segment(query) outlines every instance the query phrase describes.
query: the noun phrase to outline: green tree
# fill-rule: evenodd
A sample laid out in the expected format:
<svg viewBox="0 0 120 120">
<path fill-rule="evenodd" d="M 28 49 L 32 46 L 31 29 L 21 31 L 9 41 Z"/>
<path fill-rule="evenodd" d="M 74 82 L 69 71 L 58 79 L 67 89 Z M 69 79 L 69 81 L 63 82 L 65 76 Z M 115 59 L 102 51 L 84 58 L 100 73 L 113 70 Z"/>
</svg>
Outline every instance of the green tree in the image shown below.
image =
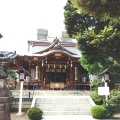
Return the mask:
<svg viewBox="0 0 120 120">
<path fill-rule="evenodd" d="M 78 10 L 77 8 L 73 8 L 73 5 L 71 1 L 69 0 L 64 8 L 65 12 L 64 13 L 65 19 L 64 21 L 66 30 L 69 36 L 73 38 L 76 38 L 78 42 L 78 46 L 82 54 L 81 61 L 82 66 L 90 73 L 94 73 L 98 74 L 107 68 L 111 71 L 113 77 L 115 78 L 112 78 L 112 81 L 117 80 L 119 80 L 120 64 L 120 46 L 119 48 L 120 40 L 120 20 L 118 19 L 108 19 L 106 20 L 94 17 L 79 11 Z"/>
<path fill-rule="evenodd" d="M 64 15 L 65 21 L 64 19 L 65 29 L 66 29 L 69 36 L 69 37 L 76 38 L 77 35 L 82 32 L 82 34 L 85 30 L 89 30 L 91 28 L 96 27 L 98 31 L 104 28 L 104 26 L 106 23 L 106 22 L 99 19 L 97 19 L 91 16 L 89 16 L 86 14 L 79 12 L 78 11 L 75 7 L 74 9 L 71 2 L 71 0 L 67 0 L 69 1 L 67 2 L 65 7 L 64 8 Z"/>
<path fill-rule="evenodd" d="M 16 71 L 12 70 L 8 70 L 8 73 L 12 78 L 17 79 L 17 76 Z"/>
<path fill-rule="evenodd" d="M 81 53 L 85 54 L 89 54 L 92 53 L 92 56 L 95 58 L 93 59 L 98 59 L 94 57 L 96 56 L 94 55 L 98 55 L 95 57 L 98 57 L 100 59 L 102 56 L 102 59 L 108 57 L 106 58 L 110 57 L 114 58 L 120 65 L 120 50 L 119 46 L 120 42 L 120 22 L 118 21 L 112 21 L 114 20 L 110 21 L 109 23 L 104 26 L 104 29 L 102 29 L 98 32 L 97 28 L 94 27 L 93 29 L 85 30 L 84 33 L 79 33 L 79 36 L 77 36 L 77 39 L 80 46 L 81 51 L 84 51 Z"/>
<path fill-rule="evenodd" d="M 104 58 L 112 57 L 113 58 L 119 63 L 120 63 L 120 46 L 119 48 L 120 40 L 120 23 L 119 19 L 117 20 L 111 20 L 109 19 L 106 21 L 100 19 L 96 19 L 85 14 L 76 12 L 77 11 L 76 9 L 72 9 L 72 18 L 70 15 L 71 11 L 72 3 L 68 0 L 64 9 L 65 9 L 64 16 L 65 14 L 65 25 L 67 32 L 69 35 L 70 36 L 77 39 L 78 41 L 79 47 L 82 52 L 83 55 L 89 55 L 89 58 L 96 60 L 102 60 L 104 63 Z M 75 21 L 76 22 L 71 22 L 71 21 Z M 71 32 L 71 33 L 69 32 L 70 30 Z M 75 12 L 75 17 L 74 15 Z M 77 15 L 77 19 L 76 17 Z M 78 19 L 79 17 L 79 21 Z M 68 13 L 70 14 L 67 14 Z"/>
<path fill-rule="evenodd" d="M 17 80 L 16 82 L 17 78 L 17 74 L 15 70 L 8 70 L 7 72 L 14 80 L 15 78 L 15 82 L 14 85 L 15 83 L 15 87 L 16 89 Z"/>
<path fill-rule="evenodd" d="M 80 49 L 82 53 L 82 57 L 81 60 L 84 66 L 89 72 L 96 71 L 97 68 L 98 70 L 100 66 L 101 68 L 101 63 L 99 63 L 99 61 L 104 63 L 103 54 L 101 53 L 98 54 L 99 50 L 94 47 L 92 43 L 91 45 L 90 43 L 96 34 L 100 32 L 101 29 L 104 29 L 104 26 L 108 24 L 109 21 L 105 21 L 98 19 L 95 18 L 87 15 L 88 14 L 80 13 L 76 10 L 78 9 L 73 8 L 72 4 L 70 0 L 67 1 L 65 8 L 64 6 L 65 12 L 64 11 L 65 20 L 66 21 L 64 21 L 67 32 L 69 36 L 73 38 L 77 38 L 78 42 L 79 48 Z M 86 32 L 89 32 L 89 35 L 87 36 Z M 94 65 L 94 69 L 93 67 Z"/>
<path fill-rule="evenodd" d="M 72 2 L 74 6 L 75 7 L 81 11 L 85 13 L 91 15 L 89 16 L 94 16 L 98 17 L 107 16 L 114 18 L 116 18 L 120 17 L 120 0 L 72 0 Z"/>
</svg>

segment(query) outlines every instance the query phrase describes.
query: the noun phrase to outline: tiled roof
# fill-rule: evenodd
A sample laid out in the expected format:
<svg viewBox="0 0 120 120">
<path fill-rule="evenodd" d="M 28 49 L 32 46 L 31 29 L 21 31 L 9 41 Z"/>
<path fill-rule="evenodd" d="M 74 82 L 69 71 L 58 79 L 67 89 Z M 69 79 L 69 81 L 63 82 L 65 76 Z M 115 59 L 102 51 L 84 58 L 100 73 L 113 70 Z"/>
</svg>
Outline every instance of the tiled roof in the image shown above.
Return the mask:
<svg viewBox="0 0 120 120">
<path fill-rule="evenodd" d="M 59 42 L 57 43 L 60 43 L 61 47 L 62 47 L 68 51 L 75 54 L 76 55 L 80 57 L 81 57 L 81 53 L 79 49 L 78 49 L 76 44 L 73 42 L 66 42 L 60 41 L 57 39 L 56 39 L 52 42 L 45 40 L 30 41 L 27 43 L 31 43 L 29 47 L 29 51 L 28 54 L 31 55 L 37 53 L 40 55 L 39 53 L 43 51 L 44 53 L 44 50 L 47 50 L 52 48 L 49 46 L 52 46 L 52 43 L 54 45 L 55 40 Z"/>
<path fill-rule="evenodd" d="M 11 59 L 16 57 L 17 56 L 16 51 L 10 51 L 12 52 L 8 51 L 0 51 L 0 59 Z"/>
<path fill-rule="evenodd" d="M 42 54 L 33 54 L 31 53 L 24 55 L 21 56 L 37 56 L 41 57 L 44 56 L 48 56 L 54 52 L 65 54 L 68 56 L 74 57 L 75 58 L 79 58 L 81 56 L 77 54 L 75 55 L 73 55 L 65 51 L 57 50 L 52 50 L 47 52 L 46 52 Z"/>
</svg>

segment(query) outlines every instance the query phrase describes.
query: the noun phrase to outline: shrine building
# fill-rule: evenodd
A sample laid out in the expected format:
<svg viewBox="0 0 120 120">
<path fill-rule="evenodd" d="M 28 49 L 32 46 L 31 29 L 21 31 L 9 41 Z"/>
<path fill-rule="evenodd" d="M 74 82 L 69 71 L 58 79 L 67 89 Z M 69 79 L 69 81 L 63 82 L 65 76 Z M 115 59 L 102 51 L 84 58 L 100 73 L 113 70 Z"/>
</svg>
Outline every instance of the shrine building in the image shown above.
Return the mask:
<svg viewBox="0 0 120 120">
<path fill-rule="evenodd" d="M 80 63 L 80 59 L 81 55 L 79 49 L 78 49 L 76 44 L 72 42 L 67 42 L 59 41 L 57 38 L 53 40 L 53 42 L 43 40 L 29 41 L 28 42 L 29 49 L 28 54 L 24 55 L 18 55 L 13 59 L 10 60 L 10 69 L 13 69 L 18 71 L 18 72 L 21 76 L 24 81 L 24 88 L 27 89 L 32 89 L 34 85 L 35 89 L 37 85 L 39 89 L 73 89 L 77 83 L 83 85 L 82 75 L 86 74 L 87 76 L 87 71 L 82 67 Z M 86 80 L 84 84 L 89 84 L 89 80 Z M 24 74 L 21 73 L 21 71 L 24 71 Z"/>
<path fill-rule="evenodd" d="M 8 60 L 9 64 L 9 69 L 14 70 L 16 70 L 19 75 L 19 82 L 24 80 L 24 86 L 23 84 L 24 89 L 41 89 L 50 90 L 55 89 L 59 90 L 70 89 L 68 90 L 75 89 L 90 89 L 90 84 L 89 80 L 88 73 L 81 65 L 80 63 L 81 53 L 79 49 L 77 47 L 77 43 L 70 41 L 62 41 L 56 38 L 52 40 L 54 41 L 42 40 L 29 40 L 28 43 L 28 53 L 23 55 L 16 54 L 13 58 Z"/>
</svg>

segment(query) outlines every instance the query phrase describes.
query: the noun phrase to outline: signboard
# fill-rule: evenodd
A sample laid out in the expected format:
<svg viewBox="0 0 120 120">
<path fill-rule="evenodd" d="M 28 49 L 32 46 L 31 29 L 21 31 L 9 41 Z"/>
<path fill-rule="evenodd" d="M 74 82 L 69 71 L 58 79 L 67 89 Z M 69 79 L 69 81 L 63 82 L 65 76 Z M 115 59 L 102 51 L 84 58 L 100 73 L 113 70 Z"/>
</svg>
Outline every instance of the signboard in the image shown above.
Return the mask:
<svg viewBox="0 0 120 120">
<path fill-rule="evenodd" d="M 98 87 L 98 95 L 109 95 L 109 87 Z"/>
</svg>

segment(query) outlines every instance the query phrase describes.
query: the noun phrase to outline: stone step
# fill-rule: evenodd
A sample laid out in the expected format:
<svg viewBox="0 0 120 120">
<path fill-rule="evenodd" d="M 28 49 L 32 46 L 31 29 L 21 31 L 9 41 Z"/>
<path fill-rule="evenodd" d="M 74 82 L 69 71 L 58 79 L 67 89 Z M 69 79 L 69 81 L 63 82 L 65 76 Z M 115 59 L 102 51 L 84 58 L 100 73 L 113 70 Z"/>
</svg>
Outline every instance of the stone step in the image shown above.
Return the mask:
<svg viewBox="0 0 120 120">
<path fill-rule="evenodd" d="M 61 103 L 66 104 L 84 104 L 82 103 L 88 104 L 91 102 L 87 101 L 76 101 L 78 100 L 72 101 L 74 100 L 70 101 L 64 101 L 66 100 L 56 101 L 58 100 L 50 101 L 46 101 L 48 100 L 42 101 L 38 101 L 37 99 L 36 103 L 44 104 L 63 104 Z M 59 102 L 60 103 L 58 103 L 58 102 Z"/>
<path fill-rule="evenodd" d="M 43 114 L 44 116 L 47 115 L 45 116 L 50 115 L 90 115 L 90 112 L 86 111 L 88 112 L 84 111 L 43 111 Z"/>
<path fill-rule="evenodd" d="M 87 104 L 91 103 L 89 101 L 85 101 L 77 100 L 73 100 L 69 101 L 71 100 L 67 101 L 69 100 L 63 100 L 59 101 L 57 100 L 51 101 L 47 100 L 49 101 L 46 100 L 42 101 L 36 100 L 36 103 L 49 104 L 53 104 L 51 103 L 57 104 L 55 103 L 59 104 L 63 103 L 72 104 L 76 103 L 77 104 L 83 104 L 83 103 Z"/>
<path fill-rule="evenodd" d="M 33 90 L 23 90 L 23 95 L 22 108 L 29 108 L 33 106 L 36 106 L 43 110 L 43 114 L 46 115 L 90 115 L 91 102 L 89 94 L 90 94 L 90 91 L 84 91 L 86 92 L 81 91 L 69 90 Z M 14 97 L 14 102 L 12 102 L 12 104 L 14 108 L 18 108 L 19 106 L 19 91 L 12 91 L 13 99 Z M 29 97 L 29 93 L 30 91 L 30 95 Z"/>
<path fill-rule="evenodd" d="M 87 96 L 82 96 L 84 97 L 78 96 L 38 96 L 38 97 L 36 96 L 35 102 L 35 106 L 36 106 L 43 110 L 44 115 L 90 115 L 90 109 L 92 105 L 91 104 L 89 100 L 89 97 Z"/>
<path fill-rule="evenodd" d="M 90 104 L 90 100 L 89 102 L 88 98 L 81 98 L 81 99 L 78 97 L 71 96 L 73 97 L 69 96 L 70 97 L 66 96 L 67 97 L 61 96 L 57 96 L 59 97 L 55 97 L 51 98 L 53 97 L 47 98 L 37 98 L 36 100 L 36 104 L 39 104 L 37 103 L 42 104 L 85 104 L 83 103 L 88 104 Z"/>
<path fill-rule="evenodd" d="M 40 106 L 38 107 L 44 111 L 89 111 L 91 107 L 85 107 L 83 108 L 77 107 L 78 108 L 72 107 L 73 108 L 69 107 L 48 107 L 50 108 L 46 107 L 40 107 Z"/>
<path fill-rule="evenodd" d="M 74 107 L 78 108 L 76 107 L 91 107 L 91 104 L 35 104 L 35 106 L 42 107 L 50 107 L 48 108 L 53 107 L 68 107 L 66 108 L 70 107 L 70 108 Z"/>
<path fill-rule="evenodd" d="M 11 108 L 12 106 L 13 110 L 15 108 L 19 108 L 19 104 L 12 104 Z M 28 105 L 23 104 L 22 107 L 23 108 L 30 108 L 32 106 L 30 105 L 32 104 Z"/>
<path fill-rule="evenodd" d="M 90 94 L 90 91 L 85 91 L 85 92 L 78 90 L 80 91 L 76 90 L 33 90 L 35 91 L 31 90 L 23 90 L 23 96 L 29 96 L 29 92 L 31 97 L 32 96 L 34 95 L 37 96 L 42 96 L 40 95 L 44 96 L 42 95 L 47 96 L 51 96 L 51 95 L 55 96 L 59 95 L 57 96 L 62 95 L 67 96 L 67 95 L 71 96 L 69 95 L 81 96 L 85 96 Z M 18 96 L 19 98 L 20 92 L 19 90 L 18 90 L 10 90 L 12 96 Z"/>
<path fill-rule="evenodd" d="M 61 97 L 63 96 L 60 96 L 56 97 L 47 97 L 49 98 L 45 97 L 46 98 L 42 97 L 39 99 L 38 97 L 37 101 L 56 101 L 54 100 L 61 101 L 61 100 L 68 101 L 76 101 L 74 100 L 79 101 L 77 100 L 84 102 L 84 101 L 87 102 L 88 100 L 88 98 L 82 98 L 81 96 L 81 100 L 79 97 L 72 96 L 74 97 L 70 96 L 72 97 L 63 97 L 65 96 Z"/>
<path fill-rule="evenodd" d="M 31 107 L 32 99 L 30 98 L 23 98 L 22 101 L 22 108 L 25 109 L 29 109 Z M 11 107 L 11 111 L 12 109 L 15 113 L 15 110 L 18 110 L 19 108 L 19 98 L 12 98 L 11 105 L 10 103 Z"/>
<path fill-rule="evenodd" d="M 31 105 L 31 101 L 22 101 L 23 106 L 24 104 L 28 105 L 27 104 Z M 18 105 L 19 103 L 19 101 L 12 101 L 12 104 L 14 104 Z"/>
</svg>

